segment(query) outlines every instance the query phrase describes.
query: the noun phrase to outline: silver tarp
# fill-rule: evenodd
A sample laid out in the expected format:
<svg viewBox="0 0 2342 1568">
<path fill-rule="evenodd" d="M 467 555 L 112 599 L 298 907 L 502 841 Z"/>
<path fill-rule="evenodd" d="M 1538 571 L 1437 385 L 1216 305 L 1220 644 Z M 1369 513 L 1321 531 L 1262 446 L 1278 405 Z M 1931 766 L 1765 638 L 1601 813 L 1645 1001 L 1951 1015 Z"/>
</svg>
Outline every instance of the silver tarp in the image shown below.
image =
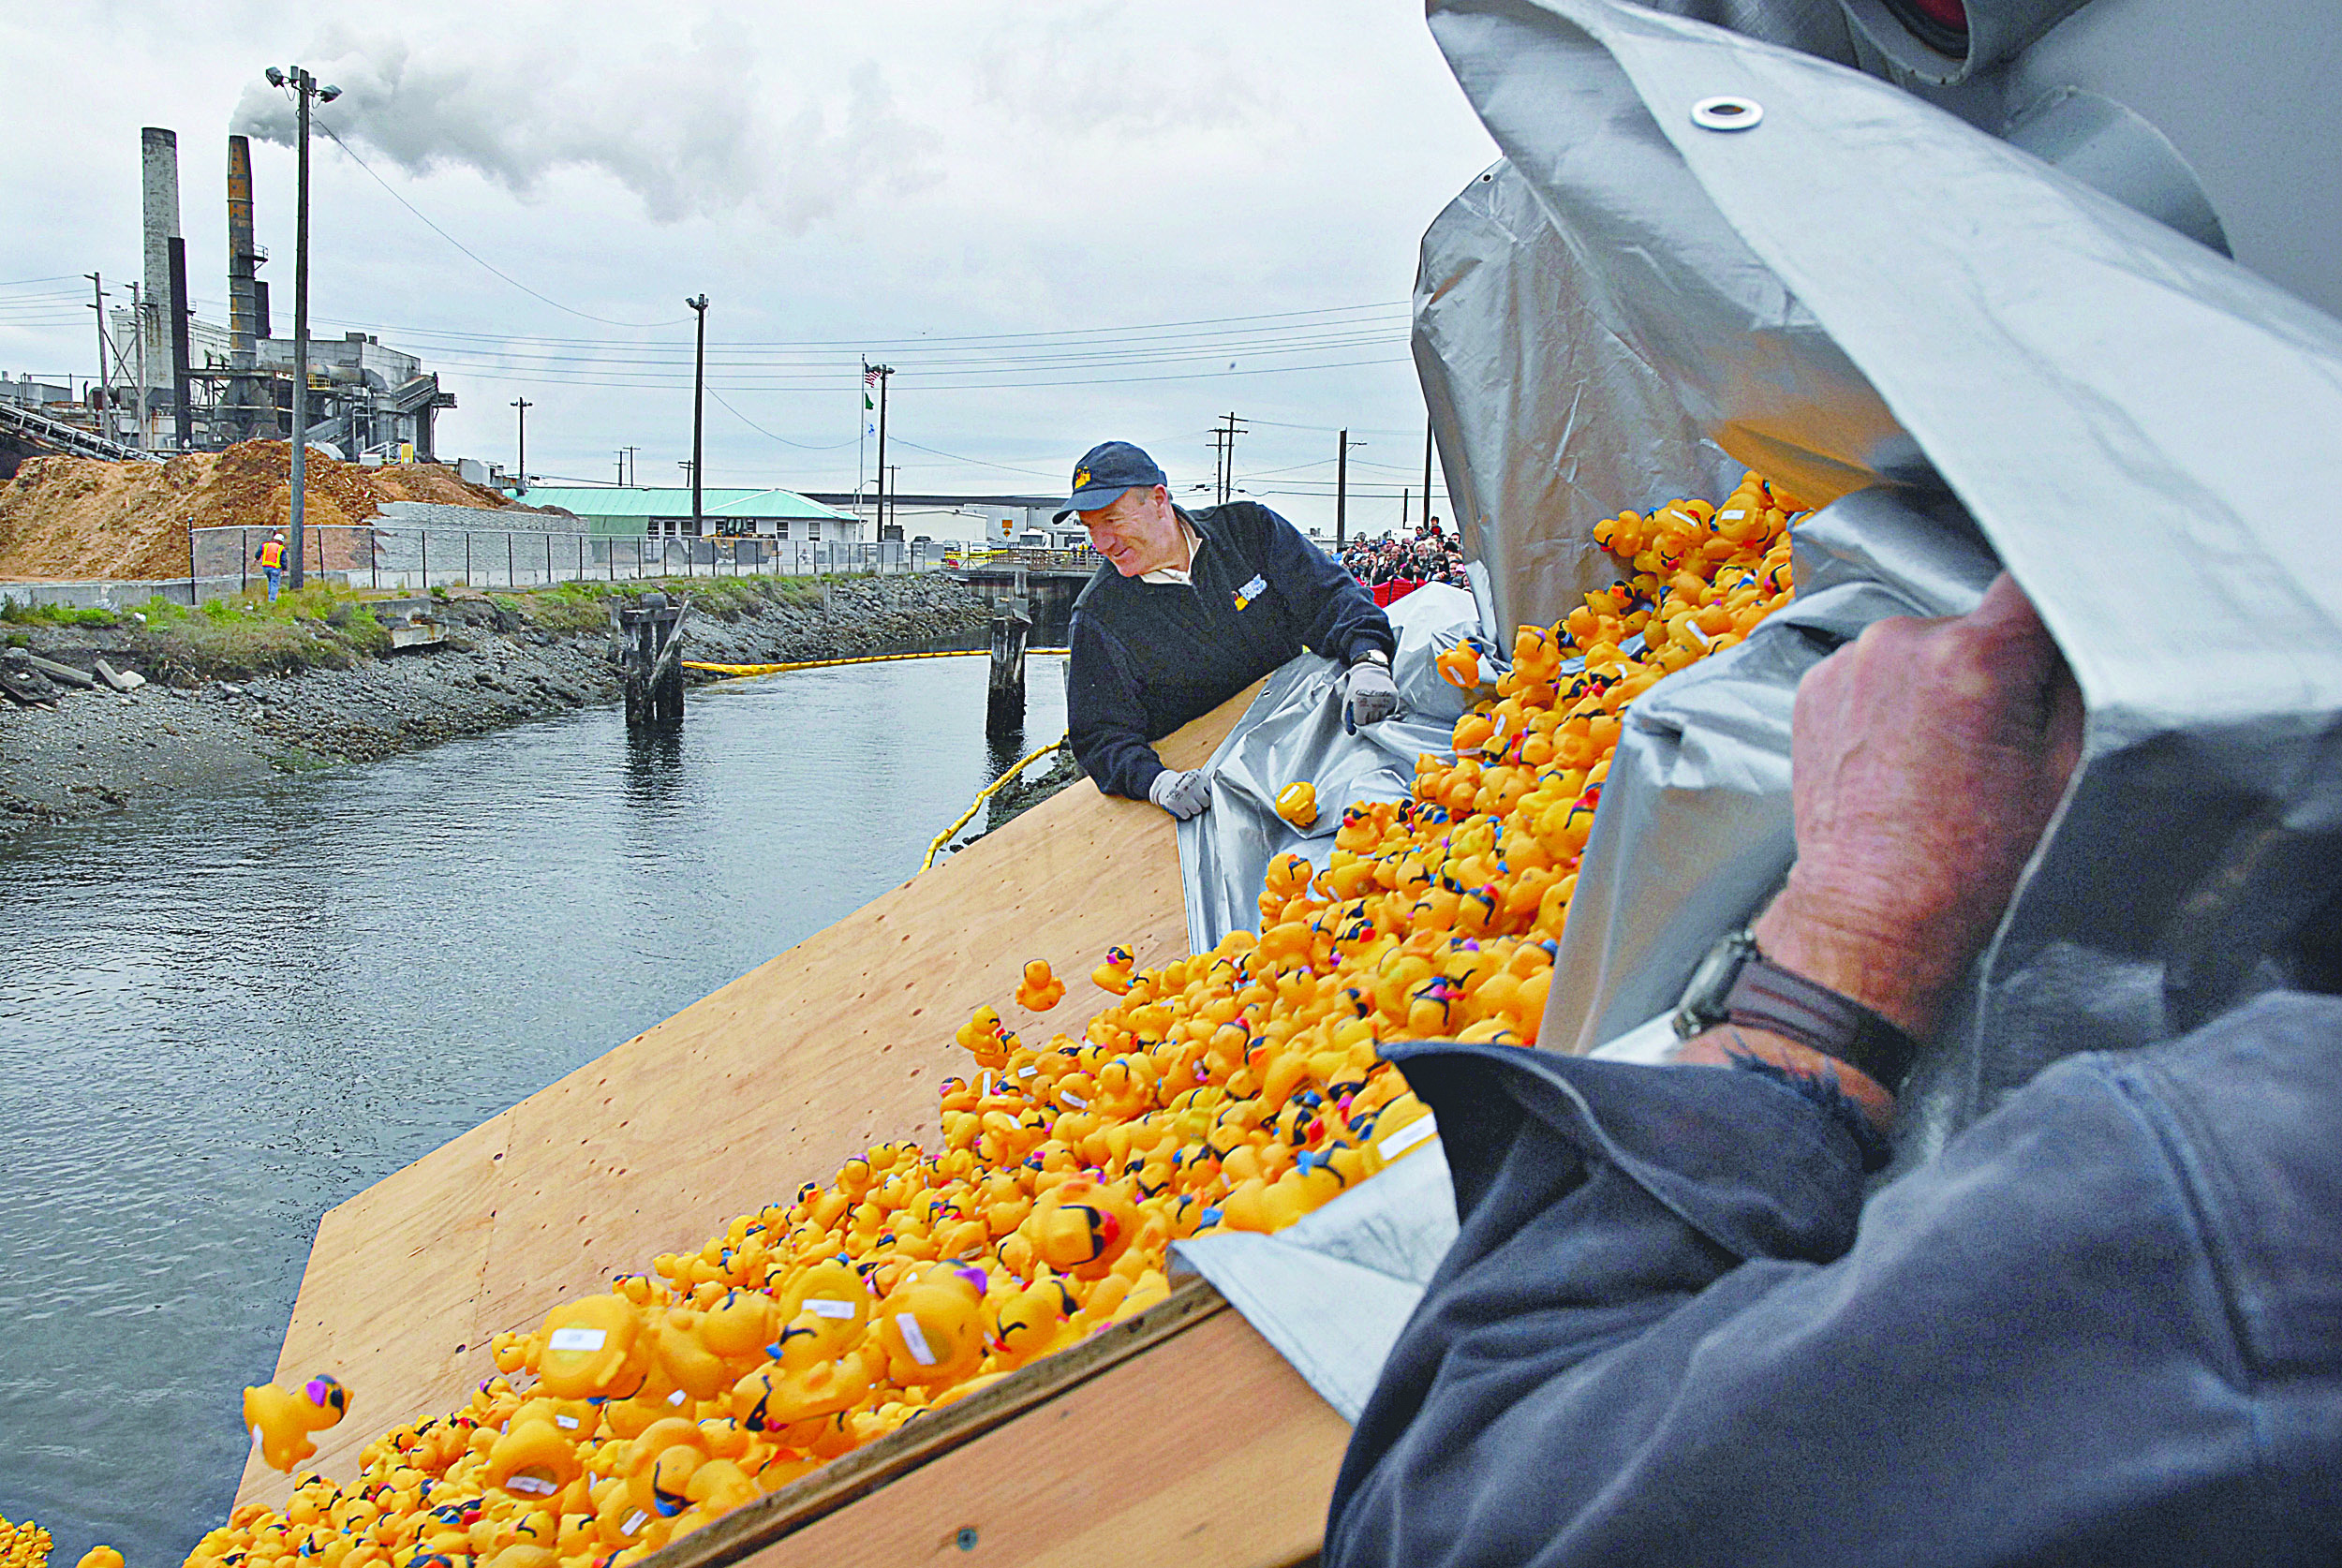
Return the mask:
<svg viewBox="0 0 2342 1568">
<path fill-rule="evenodd" d="M 1387 612 L 1399 642 L 1391 669 L 1403 703 L 1400 716 L 1348 736 L 1341 722 L 1341 671 L 1332 661 L 1305 652 L 1272 673 L 1241 719 L 1205 765 L 1212 783 L 1212 807 L 1178 825 L 1191 952 L 1207 952 L 1232 929 L 1258 930 L 1257 898 L 1269 860 L 1290 850 L 1326 868 L 1344 802 L 1406 800 L 1419 752 L 1447 753 L 1454 723 L 1470 701 L 1437 673 L 1435 656 L 1481 632 L 1481 617 L 1471 594 L 1430 584 L 1397 600 Z M 1309 830 L 1297 829 L 1276 813 L 1276 795 L 1296 781 L 1312 784 L 1322 809 Z"/>
<path fill-rule="evenodd" d="M 1713 938 L 1752 915 L 1791 857 L 1785 750 L 1789 700 L 1801 671 L 1879 614 L 1961 610 L 2001 565 L 2015 573 L 2074 668 L 2088 711 L 2083 762 L 1963 1002 L 1913 1085 L 1900 1164 L 1911 1163 L 2060 1055 L 2171 1039 L 2286 974 L 2297 930 L 2335 897 L 2342 842 L 2342 561 L 2329 510 L 2342 489 L 2342 326 L 2221 258 L 1880 81 L 1697 22 L 1602 0 L 1433 0 L 1430 27 L 1505 159 L 1469 186 L 1426 234 L 1416 301 L 1416 354 L 1466 540 L 1490 569 L 1503 621 L 1552 621 L 1617 570 L 1586 538 L 1595 520 L 1686 493 L 1720 496 L 1745 465 L 1826 508 L 1800 530 L 1799 600 L 1739 648 L 1665 682 L 1633 709 L 1587 851 L 1541 1042 L 1631 1056 Z M 1328 1228 L 1404 1223 L 1410 1206 L 1368 1185 L 1321 1212 Z M 1753 127 L 1722 133 L 1695 126 L 1692 106 L 1722 94 L 1762 107 Z M 1306 1371 L 1320 1359 L 1288 1312 L 1253 1319 Z M 1453 1218 L 1416 1214 L 1427 1236 Z"/>
</svg>

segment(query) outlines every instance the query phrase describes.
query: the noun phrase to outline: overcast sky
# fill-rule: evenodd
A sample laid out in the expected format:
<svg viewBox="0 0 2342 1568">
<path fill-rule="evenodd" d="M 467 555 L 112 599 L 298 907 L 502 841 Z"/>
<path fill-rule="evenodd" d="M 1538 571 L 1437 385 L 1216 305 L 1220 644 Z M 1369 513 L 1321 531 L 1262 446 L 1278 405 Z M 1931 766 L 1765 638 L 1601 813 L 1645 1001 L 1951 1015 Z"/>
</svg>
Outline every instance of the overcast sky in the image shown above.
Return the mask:
<svg viewBox="0 0 2342 1568">
<path fill-rule="evenodd" d="M 225 135 L 255 135 L 256 207 L 277 333 L 291 331 L 294 172 L 289 105 L 259 80 L 265 66 L 304 64 L 346 91 L 320 114 L 350 150 L 320 139 L 313 159 L 313 334 L 364 329 L 425 358 L 461 405 L 440 421 L 440 453 L 513 460 L 513 398 L 528 398 L 530 472 L 591 481 L 615 478 L 615 449 L 634 444 L 645 482 L 679 482 L 690 445 L 689 293 L 711 296 L 707 481 L 843 490 L 856 483 L 861 355 L 897 365 L 890 419 L 904 490 L 1056 491 L 1083 448 L 1113 436 L 1148 445 L 1182 486 L 1209 481 L 1211 423 L 1231 410 L 1251 423 L 1237 451 L 1243 486 L 1302 523 L 1329 522 L 1337 428 L 1353 430 L 1353 527 L 1396 522 L 1401 486 L 1421 485 L 1422 403 L 1404 341 L 1419 235 L 1494 154 L 1409 0 L 1187 0 L 1181 4 L 868 0 L 850 6 L 715 4 L 160 4 L 146 0 L 0 11 L 0 97 L 15 152 L 0 179 L 0 372 L 87 376 L 96 354 L 88 312 L 65 293 L 94 269 L 117 289 L 140 271 L 139 129 L 176 130 L 192 291 L 203 317 L 225 320 Z"/>
</svg>

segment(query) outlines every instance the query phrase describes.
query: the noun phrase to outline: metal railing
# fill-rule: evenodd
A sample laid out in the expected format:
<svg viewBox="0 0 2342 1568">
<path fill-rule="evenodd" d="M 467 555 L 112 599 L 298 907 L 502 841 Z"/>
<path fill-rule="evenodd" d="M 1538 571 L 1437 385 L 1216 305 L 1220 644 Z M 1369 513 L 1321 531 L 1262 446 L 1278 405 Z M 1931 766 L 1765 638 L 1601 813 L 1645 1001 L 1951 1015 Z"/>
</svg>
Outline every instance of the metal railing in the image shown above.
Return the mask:
<svg viewBox="0 0 2342 1568">
<path fill-rule="evenodd" d="M 1068 549 L 1021 546 L 948 552 L 941 559 L 946 569 L 979 570 L 1028 569 L 1091 571 L 1104 562 L 1104 557 L 1089 546 Z"/>
<path fill-rule="evenodd" d="M 368 591 L 423 592 L 435 587 L 540 588 L 563 582 L 704 577 L 788 576 L 926 571 L 941 567 L 943 551 L 929 544 L 880 541 L 789 540 L 756 536 L 646 538 L 529 529 L 475 529 L 364 525 L 307 526 L 304 531 L 305 573 Z M 190 530 L 190 574 L 209 597 L 242 591 L 266 580 L 255 553 L 276 530 L 265 527 L 206 527 Z"/>
<path fill-rule="evenodd" d="M 133 447 L 22 405 L 0 401 L 0 430 L 57 450 L 61 454 L 111 461 L 164 462 L 165 454 Z"/>
</svg>

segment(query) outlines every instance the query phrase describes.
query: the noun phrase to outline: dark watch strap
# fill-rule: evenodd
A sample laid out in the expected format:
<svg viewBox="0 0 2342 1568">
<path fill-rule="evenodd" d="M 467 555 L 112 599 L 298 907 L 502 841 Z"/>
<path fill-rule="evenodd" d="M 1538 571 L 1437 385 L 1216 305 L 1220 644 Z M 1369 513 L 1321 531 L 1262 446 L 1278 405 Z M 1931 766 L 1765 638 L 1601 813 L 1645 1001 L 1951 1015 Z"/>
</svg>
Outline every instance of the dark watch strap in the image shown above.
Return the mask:
<svg viewBox="0 0 2342 1568">
<path fill-rule="evenodd" d="M 1724 999 L 1723 1013 L 1729 1023 L 1764 1029 L 1797 1042 L 1859 1069 L 1891 1092 L 1899 1092 L 1914 1058 L 1917 1044 L 1907 1033 L 1879 1014 L 1839 993 L 1770 962 L 1752 943 Z"/>
</svg>

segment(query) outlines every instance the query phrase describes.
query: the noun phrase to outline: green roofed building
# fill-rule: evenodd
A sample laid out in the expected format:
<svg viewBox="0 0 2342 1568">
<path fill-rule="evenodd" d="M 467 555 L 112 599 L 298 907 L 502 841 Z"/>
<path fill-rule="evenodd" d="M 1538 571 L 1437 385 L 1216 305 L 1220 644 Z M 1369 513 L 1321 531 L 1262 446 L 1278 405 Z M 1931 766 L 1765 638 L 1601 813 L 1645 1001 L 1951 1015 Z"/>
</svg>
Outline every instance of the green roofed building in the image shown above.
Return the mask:
<svg viewBox="0 0 2342 1568">
<path fill-rule="evenodd" d="M 660 539 L 704 535 L 838 542 L 862 540 L 867 524 L 851 513 L 817 503 L 798 494 L 776 488 L 705 488 L 702 493 L 703 529 L 692 526 L 692 494 L 688 487 L 656 488 L 535 485 L 515 497 L 526 506 L 559 509 L 578 516 L 590 536 Z"/>
</svg>

